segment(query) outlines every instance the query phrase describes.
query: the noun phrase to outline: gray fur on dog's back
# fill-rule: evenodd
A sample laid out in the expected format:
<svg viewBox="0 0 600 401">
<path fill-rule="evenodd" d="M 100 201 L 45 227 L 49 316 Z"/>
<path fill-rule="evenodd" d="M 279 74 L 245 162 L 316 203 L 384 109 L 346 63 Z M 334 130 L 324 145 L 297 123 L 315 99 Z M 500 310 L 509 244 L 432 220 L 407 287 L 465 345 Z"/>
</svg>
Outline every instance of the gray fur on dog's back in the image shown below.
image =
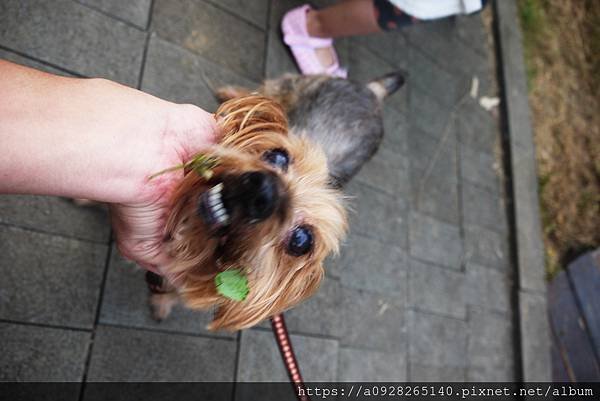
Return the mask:
<svg viewBox="0 0 600 401">
<path fill-rule="evenodd" d="M 340 186 L 354 176 L 363 164 L 370 159 L 377 149 L 383 136 L 383 127 L 380 104 L 373 93 L 366 86 L 360 85 L 341 79 L 331 79 L 324 82 L 315 90 L 309 93 L 305 93 L 289 111 L 290 124 L 294 133 L 303 133 L 321 145 L 327 154 L 330 173 L 336 185 Z"/>
<path fill-rule="evenodd" d="M 310 76 L 288 75 L 266 82 L 261 91 L 279 101 L 287 111 L 291 132 L 298 135 L 305 135 L 321 145 L 327 156 L 332 182 L 336 186 L 342 186 L 356 174 L 360 169 L 373 155 L 379 147 L 383 135 L 382 102 L 383 98 L 399 88 L 403 82 L 403 77 L 399 72 L 386 76 L 367 85 L 356 83 L 348 80 L 323 76 Z"/>
</svg>

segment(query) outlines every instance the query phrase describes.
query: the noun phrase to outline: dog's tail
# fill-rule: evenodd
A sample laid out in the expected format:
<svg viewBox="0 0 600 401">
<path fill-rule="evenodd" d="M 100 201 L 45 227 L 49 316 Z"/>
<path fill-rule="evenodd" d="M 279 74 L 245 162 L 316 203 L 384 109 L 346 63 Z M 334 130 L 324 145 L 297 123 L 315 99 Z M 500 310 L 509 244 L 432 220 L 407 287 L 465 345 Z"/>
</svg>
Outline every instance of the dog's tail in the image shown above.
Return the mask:
<svg viewBox="0 0 600 401">
<path fill-rule="evenodd" d="M 379 78 L 373 80 L 366 85 L 376 96 L 380 101 L 389 96 L 395 92 L 404 85 L 406 79 L 408 75 L 407 71 L 401 70 L 400 70 L 387 74 Z"/>
</svg>

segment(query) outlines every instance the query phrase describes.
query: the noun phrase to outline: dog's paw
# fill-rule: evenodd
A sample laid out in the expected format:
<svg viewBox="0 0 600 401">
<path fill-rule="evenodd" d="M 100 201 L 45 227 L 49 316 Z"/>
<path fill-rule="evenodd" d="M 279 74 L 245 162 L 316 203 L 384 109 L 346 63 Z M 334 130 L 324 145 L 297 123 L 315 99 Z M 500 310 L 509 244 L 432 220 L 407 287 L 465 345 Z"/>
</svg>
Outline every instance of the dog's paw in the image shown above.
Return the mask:
<svg viewBox="0 0 600 401">
<path fill-rule="evenodd" d="M 149 300 L 151 312 L 153 319 L 159 322 L 167 318 L 170 314 L 173 308 L 178 302 L 176 295 L 167 293 L 168 294 L 152 294 Z"/>
</svg>

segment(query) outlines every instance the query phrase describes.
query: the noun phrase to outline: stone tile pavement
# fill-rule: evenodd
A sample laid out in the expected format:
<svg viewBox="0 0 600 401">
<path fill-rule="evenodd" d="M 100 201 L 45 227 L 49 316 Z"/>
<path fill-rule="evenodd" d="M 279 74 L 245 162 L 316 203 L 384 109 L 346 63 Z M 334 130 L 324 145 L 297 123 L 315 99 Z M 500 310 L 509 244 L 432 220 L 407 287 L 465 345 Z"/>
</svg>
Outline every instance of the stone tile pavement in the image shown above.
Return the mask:
<svg viewBox="0 0 600 401">
<path fill-rule="evenodd" d="M 322 381 L 393 380 L 510 380 L 517 375 L 511 294 L 514 280 L 509 248 L 509 230 L 499 149 L 500 132 L 498 120 L 469 97 L 457 107 L 476 75 L 481 95 L 496 95 L 497 85 L 490 38 L 482 14 L 410 27 L 401 32 L 340 40 L 337 48 L 353 79 L 365 81 L 401 67 L 410 73 L 407 85 L 385 104 L 385 139 L 380 151 L 347 188 L 355 210 L 351 218 L 351 232 L 339 258 L 328 261 L 328 276 L 318 295 L 286 315 L 305 379 Z M 160 325 L 149 317 L 142 272 L 123 260 L 112 245 L 105 211 L 78 207 L 64 199 L 1 195 L 0 208 L 0 380 L 110 381 L 114 380 L 153 381 L 286 381 L 286 374 L 267 324 L 236 334 L 206 332 L 209 314 L 178 310 Z M 211 110 L 217 106 L 208 86 L 224 84 L 256 85 L 263 79 L 296 69 L 279 37 L 278 22 L 285 11 L 301 3 L 294 0 L 133 0 L 125 2 L 114 0 L 4 0 L 0 2 L 0 57 L 58 74 L 106 77 L 177 102 L 191 102 Z"/>
</svg>

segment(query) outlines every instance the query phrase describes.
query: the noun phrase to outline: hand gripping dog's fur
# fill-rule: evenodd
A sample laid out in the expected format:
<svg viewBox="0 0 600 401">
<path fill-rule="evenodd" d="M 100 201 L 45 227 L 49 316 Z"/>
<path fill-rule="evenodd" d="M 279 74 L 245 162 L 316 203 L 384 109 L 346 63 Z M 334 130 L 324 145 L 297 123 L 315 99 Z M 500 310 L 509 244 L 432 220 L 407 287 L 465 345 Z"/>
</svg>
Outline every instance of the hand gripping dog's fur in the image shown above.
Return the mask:
<svg viewBox="0 0 600 401">
<path fill-rule="evenodd" d="M 175 194 L 166 230 L 167 245 L 175 263 L 162 267 L 166 282 L 148 274 L 149 282 L 154 289 L 152 297 L 156 317 L 164 319 L 179 296 L 186 306 L 195 309 L 216 308 L 215 317 L 209 328 L 235 330 L 250 327 L 297 304 L 312 294 L 318 287 L 323 275 L 323 261 L 327 255 L 338 250 L 339 243 L 346 230 L 346 216 L 340 193 L 331 186 L 326 157 L 321 148 L 302 135 L 288 135 L 287 119 L 281 107 L 271 99 L 256 95 L 226 101 L 216 112 L 222 132 L 220 144 L 202 155 L 215 162 L 207 175 L 190 167 Z M 218 294 L 215 284 L 215 275 L 230 269 L 242 270 L 248 279 L 249 293 L 244 301 L 235 301 Z"/>
</svg>

